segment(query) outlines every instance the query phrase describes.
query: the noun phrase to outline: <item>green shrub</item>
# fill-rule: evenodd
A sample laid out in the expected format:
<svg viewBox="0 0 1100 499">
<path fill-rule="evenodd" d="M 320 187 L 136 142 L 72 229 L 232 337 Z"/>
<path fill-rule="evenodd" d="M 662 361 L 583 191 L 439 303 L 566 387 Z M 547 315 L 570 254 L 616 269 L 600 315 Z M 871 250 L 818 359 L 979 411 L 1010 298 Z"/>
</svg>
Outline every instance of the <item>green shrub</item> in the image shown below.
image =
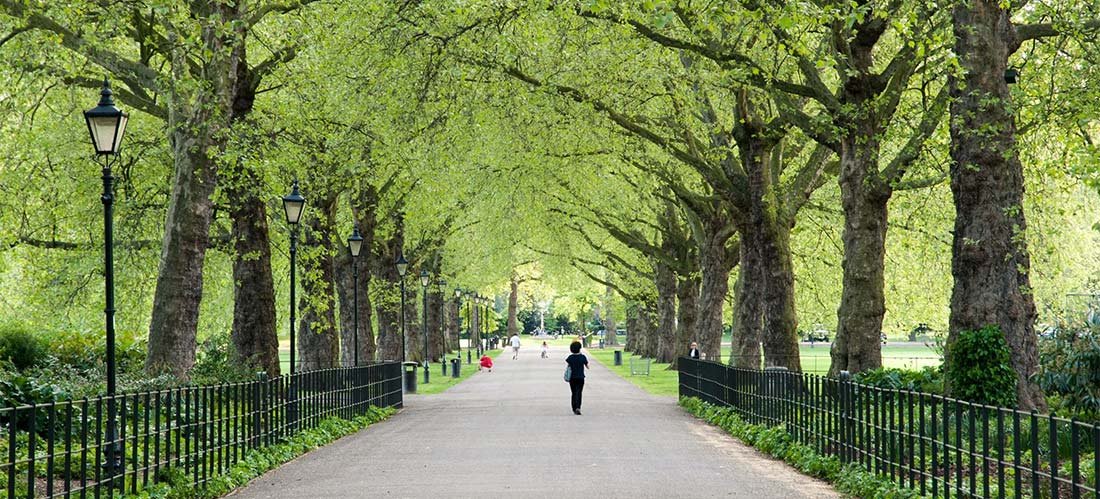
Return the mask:
<svg viewBox="0 0 1100 499">
<path fill-rule="evenodd" d="M 106 344 L 105 333 L 99 329 L 80 331 L 71 330 L 53 331 L 46 335 L 50 352 L 60 363 L 82 370 L 105 370 Z M 143 333 L 118 331 L 116 335 L 116 361 L 119 372 L 136 372 L 143 369 L 146 350 L 146 344 Z"/>
<path fill-rule="evenodd" d="M 899 390 L 909 390 L 927 393 L 943 394 L 943 372 L 942 367 L 929 367 L 918 370 L 914 370 L 894 368 L 880 368 L 858 373 L 853 376 L 854 382 L 886 389 Z"/>
<path fill-rule="evenodd" d="M 1010 351 L 1003 335 L 997 326 L 988 326 L 978 330 L 961 332 L 955 340 L 948 346 L 949 362 L 945 369 L 945 375 L 952 397 L 978 403 L 1003 407 L 1015 407 L 1017 399 L 1016 394 L 1017 377 L 1010 360 Z"/>
<path fill-rule="evenodd" d="M 803 473 L 833 483 L 839 491 L 854 497 L 907 499 L 921 497 L 917 491 L 899 486 L 887 477 L 878 476 L 865 470 L 857 463 L 843 465 L 837 457 L 818 454 L 812 447 L 796 442 L 792 436 L 782 428 L 750 424 L 742 420 L 732 409 L 712 405 L 692 397 L 680 398 L 680 405 L 690 413 L 722 429 L 743 442 L 790 464 Z"/>
<path fill-rule="evenodd" d="M 24 326 L 15 324 L 0 325 L 0 359 L 9 362 L 17 369 L 21 370 L 41 364 L 47 359 L 48 351 L 46 343 Z"/>
<path fill-rule="evenodd" d="M 194 384 L 213 384 L 254 379 L 256 370 L 238 360 L 235 348 L 228 334 L 223 335 L 213 335 L 201 344 L 197 356 L 197 360 L 189 373 Z"/>
<path fill-rule="evenodd" d="M 1091 421 L 1100 421 L 1100 331 L 1091 331 L 1078 328 L 1059 327 L 1050 337 L 1041 339 L 1039 343 L 1039 353 L 1040 367 L 1037 377 L 1038 384 L 1051 399 L 1051 407 L 1064 415 Z"/>
</svg>

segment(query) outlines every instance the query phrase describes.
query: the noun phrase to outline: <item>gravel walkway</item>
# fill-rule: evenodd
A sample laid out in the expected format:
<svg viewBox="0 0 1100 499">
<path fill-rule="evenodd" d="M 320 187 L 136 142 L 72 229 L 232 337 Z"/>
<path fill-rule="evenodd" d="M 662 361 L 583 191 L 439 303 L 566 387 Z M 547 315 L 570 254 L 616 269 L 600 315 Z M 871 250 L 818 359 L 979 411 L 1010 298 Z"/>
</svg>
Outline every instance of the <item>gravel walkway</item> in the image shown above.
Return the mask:
<svg viewBox="0 0 1100 499">
<path fill-rule="evenodd" d="M 782 463 L 766 457 L 680 409 L 673 398 L 651 396 L 593 361 L 584 391 L 583 416 L 573 416 L 569 406 L 569 389 L 563 378 L 565 349 L 553 349 L 550 360 L 539 358 L 537 350 L 532 345 L 522 349 L 519 360 L 511 360 L 510 351 L 497 359 L 493 373 L 483 372 L 439 395 L 406 397 L 405 410 L 390 419 L 310 453 L 267 474 L 231 495 L 235 498 L 333 498 L 358 497 L 477 498 L 496 497 L 571 498 L 576 497 L 613 498 L 734 497 L 739 498 L 840 498 L 826 483 L 804 476 Z"/>
</svg>

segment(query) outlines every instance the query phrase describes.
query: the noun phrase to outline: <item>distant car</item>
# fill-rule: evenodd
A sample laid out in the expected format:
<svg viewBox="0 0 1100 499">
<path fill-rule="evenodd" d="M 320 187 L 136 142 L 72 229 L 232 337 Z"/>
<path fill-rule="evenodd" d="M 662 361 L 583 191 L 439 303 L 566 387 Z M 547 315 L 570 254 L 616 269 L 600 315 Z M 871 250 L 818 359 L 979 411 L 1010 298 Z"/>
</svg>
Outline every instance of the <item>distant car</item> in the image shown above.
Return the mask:
<svg viewBox="0 0 1100 499">
<path fill-rule="evenodd" d="M 820 324 L 815 324 L 813 328 L 806 333 L 806 341 L 811 342 L 829 342 L 830 338 L 828 330 L 824 328 L 824 326 Z"/>
</svg>

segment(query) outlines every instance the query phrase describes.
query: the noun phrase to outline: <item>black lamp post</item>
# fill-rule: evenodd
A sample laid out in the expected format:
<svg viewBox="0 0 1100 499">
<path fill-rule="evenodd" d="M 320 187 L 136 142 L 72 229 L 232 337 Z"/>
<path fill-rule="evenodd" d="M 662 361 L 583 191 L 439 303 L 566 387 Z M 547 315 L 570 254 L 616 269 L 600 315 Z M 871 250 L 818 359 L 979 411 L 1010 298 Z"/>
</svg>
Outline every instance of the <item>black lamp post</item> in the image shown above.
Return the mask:
<svg viewBox="0 0 1100 499">
<path fill-rule="evenodd" d="M 427 270 L 421 270 L 420 275 L 420 279 L 422 286 L 422 319 L 423 351 L 424 381 L 425 384 L 429 383 L 430 374 L 428 335 L 427 319 L 428 305 L 428 285 L 430 284 L 431 276 Z"/>
<path fill-rule="evenodd" d="M 353 347 L 354 351 L 353 358 L 353 365 L 358 367 L 359 361 L 359 352 L 358 331 L 359 333 L 358 314 L 359 310 L 358 303 L 358 280 L 357 261 L 362 248 L 363 239 L 356 225 L 352 234 L 348 241 L 348 246 L 352 261 L 353 279 Z"/>
<path fill-rule="evenodd" d="M 467 363 L 471 364 L 471 351 L 473 347 L 473 342 L 474 338 L 473 329 L 472 303 L 474 300 L 474 294 L 467 289 L 464 293 L 466 300 L 467 324 L 467 335 L 468 339 L 466 352 L 467 356 Z"/>
<path fill-rule="evenodd" d="M 446 288 L 447 284 L 445 279 L 440 278 L 436 283 L 440 294 L 440 325 L 441 347 L 439 353 L 441 358 L 441 362 L 446 362 L 445 357 L 448 352 L 447 345 L 445 318 Z"/>
<path fill-rule="evenodd" d="M 83 113 L 97 158 L 102 158 L 102 171 L 103 193 L 101 198 L 104 208 L 104 253 L 106 346 L 108 414 L 103 466 L 113 488 L 115 478 L 121 469 L 121 462 L 123 455 L 122 443 L 118 440 L 117 423 L 116 387 L 114 278 L 113 265 L 113 177 L 111 167 L 112 161 L 117 159 L 129 116 L 114 105 L 112 92 L 108 81 L 104 79 L 100 102 L 96 107 Z"/>
<path fill-rule="evenodd" d="M 406 361 L 407 353 L 405 323 L 405 286 L 404 277 L 407 271 L 408 263 L 403 254 L 400 253 L 395 263 L 399 276 L 400 283 L 401 307 L 401 314 L 400 312 L 401 322 L 402 353 L 401 360 L 403 364 Z"/>
<path fill-rule="evenodd" d="M 289 354 L 290 364 L 290 374 L 293 375 L 296 367 L 295 354 L 296 349 L 295 336 L 296 308 L 296 259 L 298 235 L 298 226 L 306 200 L 299 192 L 298 180 L 293 180 L 291 193 L 282 198 L 287 223 L 290 227 L 290 318 L 289 322 L 290 328 L 290 350 Z"/>
<path fill-rule="evenodd" d="M 298 233 L 298 226 L 306 201 L 300 194 L 297 180 L 294 179 L 291 193 L 282 198 L 287 222 L 290 227 L 290 301 L 289 305 L 290 345 L 289 359 L 290 363 L 289 371 L 291 376 L 290 381 L 288 399 L 287 418 L 290 425 L 296 428 L 297 416 L 297 406 L 296 402 L 297 384 L 296 378 L 293 376 L 296 368 L 295 354 L 296 350 L 295 332 L 296 314 L 296 260 Z"/>
</svg>

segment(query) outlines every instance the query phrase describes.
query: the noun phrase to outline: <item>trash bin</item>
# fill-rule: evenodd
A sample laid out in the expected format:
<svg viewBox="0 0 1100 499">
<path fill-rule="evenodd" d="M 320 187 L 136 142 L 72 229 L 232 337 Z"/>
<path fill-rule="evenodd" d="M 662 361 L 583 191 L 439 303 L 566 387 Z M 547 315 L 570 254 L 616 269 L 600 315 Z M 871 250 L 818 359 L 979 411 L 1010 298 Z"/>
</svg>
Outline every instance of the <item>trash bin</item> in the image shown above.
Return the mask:
<svg viewBox="0 0 1100 499">
<path fill-rule="evenodd" d="M 614 365 L 617 366 L 621 366 L 622 364 L 622 350 L 615 350 L 614 353 Z"/>
<path fill-rule="evenodd" d="M 405 393 L 415 394 L 417 389 L 417 380 L 416 378 L 418 363 L 414 362 L 403 362 L 404 370 L 404 385 Z"/>
<path fill-rule="evenodd" d="M 460 358 L 457 357 L 451 360 L 452 366 L 452 378 L 460 378 L 460 370 L 461 362 Z"/>
</svg>

